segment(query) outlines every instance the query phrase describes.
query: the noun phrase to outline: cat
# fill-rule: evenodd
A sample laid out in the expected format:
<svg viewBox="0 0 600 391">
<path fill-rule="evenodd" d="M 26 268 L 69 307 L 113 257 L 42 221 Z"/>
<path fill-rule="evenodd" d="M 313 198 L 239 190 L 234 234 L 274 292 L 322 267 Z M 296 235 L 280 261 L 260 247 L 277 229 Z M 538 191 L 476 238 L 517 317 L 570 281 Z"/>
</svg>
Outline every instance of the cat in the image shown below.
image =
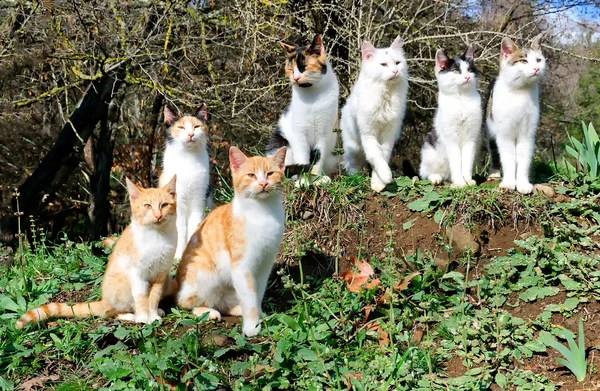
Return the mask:
<svg viewBox="0 0 600 391">
<path fill-rule="evenodd" d="M 235 194 L 231 203 L 219 207 L 210 213 L 193 235 L 178 266 L 176 275 L 180 289 L 177 295 L 177 304 L 199 316 L 208 312 L 208 319 L 221 319 L 221 313 L 243 317 L 243 331 L 246 336 L 256 336 L 260 330 L 259 318 L 261 314 L 261 304 L 270 272 L 275 261 L 283 235 L 285 216 L 282 198 L 282 186 L 287 148 L 281 148 L 270 157 L 246 157 L 237 147 L 230 147 L 229 156 Z"/>
<path fill-rule="evenodd" d="M 370 43 L 365 41 L 361 46 L 362 62 L 359 76 L 343 108 L 340 122 L 344 150 L 343 165 L 348 172 L 354 173 L 362 170 L 367 161 L 372 169 L 371 188 L 378 193 L 393 179 L 389 163 L 394 145 L 400 136 L 402 123 L 405 115 L 408 90 L 408 65 L 404 55 L 402 39 L 398 36 L 388 48 L 377 49 Z"/>
<path fill-rule="evenodd" d="M 49 303 L 27 312 L 17 321 L 16 328 L 22 328 L 32 322 L 43 321 L 52 317 L 117 316 L 118 319 L 146 323 L 158 320 L 163 313 L 158 307 L 160 299 L 177 291 L 176 283 L 169 276 L 177 242 L 176 223 L 176 176 L 160 189 L 142 189 L 126 179 L 131 206 L 131 223 L 123 232 L 111 253 L 102 284 L 102 298 L 98 301 L 78 303 L 71 305 L 63 303 Z"/>
<path fill-rule="evenodd" d="M 488 145 L 491 158 L 489 178 L 500 178 L 500 165 L 502 169 L 502 180 L 499 187 L 518 191 L 525 194 L 532 192 L 534 188 L 529 179 L 529 173 L 535 145 L 535 137 L 540 116 L 539 93 L 539 82 L 544 75 L 546 67 L 546 60 L 541 50 L 542 33 L 534 38 L 529 49 L 525 48 L 521 49 L 510 39 L 506 37 L 501 41 L 500 70 L 497 79 L 491 83 L 486 104 L 486 118 Z"/>
<path fill-rule="evenodd" d="M 291 103 L 279 120 L 267 148 L 267 155 L 271 156 L 282 147 L 287 147 L 286 167 L 295 167 L 311 173 L 317 183 L 325 183 L 330 181 L 329 176 L 335 173 L 338 164 L 337 159 L 333 152 L 337 142 L 337 135 L 333 131 L 338 119 L 339 87 L 338 80 L 325 54 L 325 48 L 320 35 L 316 35 L 310 46 L 297 47 L 280 41 L 280 45 L 287 53 L 285 65 L 285 71 L 292 87 L 292 94 Z"/>
<path fill-rule="evenodd" d="M 438 107 L 434 119 L 434 130 L 428 134 L 422 148 L 421 155 L 420 178 L 429 180 L 434 184 L 438 184 L 445 180 L 450 180 L 453 187 L 470 186 L 476 184 L 472 177 L 473 165 L 480 145 L 482 118 L 482 108 L 480 95 L 477 89 L 477 70 L 474 64 L 474 49 L 472 45 L 468 45 L 462 56 L 452 59 L 447 56 L 442 49 L 438 50 L 435 57 L 436 62 L 435 71 L 438 83 Z"/>
<path fill-rule="evenodd" d="M 167 106 L 164 107 L 164 122 L 167 128 L 168 138 L 163 161 L 163 171 L 158 184 L 163 186 L 173 175 L 177 175 L 177 230 L 178 240 L 175 258 L 181 257 L 189 239 L 204 217 L 205 207 L 211 207 L 211 189 L 209 175 L 209 155 L 207 144 L 208 128 L 206 124 L 207 120 L 207 107 L 204 103 L 194 115 L 177 116 L 173 110 Z"/>
</svg>

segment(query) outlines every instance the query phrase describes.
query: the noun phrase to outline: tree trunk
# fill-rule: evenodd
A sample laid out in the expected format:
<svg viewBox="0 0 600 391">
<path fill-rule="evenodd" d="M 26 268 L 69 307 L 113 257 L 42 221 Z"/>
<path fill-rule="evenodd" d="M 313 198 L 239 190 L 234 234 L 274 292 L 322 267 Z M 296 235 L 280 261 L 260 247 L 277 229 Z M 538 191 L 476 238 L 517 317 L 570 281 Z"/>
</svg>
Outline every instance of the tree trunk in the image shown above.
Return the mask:
<svg viewBox="0 0 600 391">
<path fill-rule="evenodd" d="M 108 197 L 110 190 L 110 175 L 113 159 L 113 150 L 114 144 L 112 140 L 112 128 L 107 119 L 108 107 L 107 107 L 100 122 L 100 131 L 98 139 L 93 150 L 94 162 L 94 167 L 92 175 L 90 176 L 91 196 L 89 214 L 90 219 L 89 228 L 89 239 L 96 241 L 108 235 L 108 225 L 110 214 L 110 205 Z"/>
<path fill-rule="evenodd" d="M 17 212 L 17 202 L 23 217 L 27 220 L 29 215 L 37 215 L 44 205 L 44 200 L 66 182 L 70 175 L 79 165 L 84 145 L 99 121 L 103 117 L 112 98 L 122 83 L 122 79 L 113 71 L 92 82 L 86 91 L 82 99 L 59 134 L 54 145 L 33 173 L 18 189 L 18 198 L 13 197 L 12 202 L 13 211 Z M 0 223 L 0 235 L 5 241 L 8 237 L 12 241 L 17 230 L 17 215 L 12 215 Z M 121 71 L 121 66 L 116 71 Z"/>
</svg>

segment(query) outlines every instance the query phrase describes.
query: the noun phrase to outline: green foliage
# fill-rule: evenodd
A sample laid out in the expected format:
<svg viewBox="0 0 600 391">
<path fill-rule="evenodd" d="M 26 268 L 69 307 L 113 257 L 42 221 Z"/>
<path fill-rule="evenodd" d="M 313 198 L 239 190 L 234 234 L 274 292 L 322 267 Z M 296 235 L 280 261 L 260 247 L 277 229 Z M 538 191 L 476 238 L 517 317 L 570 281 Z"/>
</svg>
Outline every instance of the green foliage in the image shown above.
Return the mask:
<svg viewBox="0 0 600 391">
<path fill-rule="evenodd" d="M 587 184 L 592 190 L 596 191 L 600 190 L 600 184 L 598 180 L 600 175 L 600 139 L 592 123 L 587 126 L 582 122 L 583 134 L 584 138 L 580 141 L 570 135 L 567 135 L 571 145 L 566 145 L 565 148 L 568 155 L 577 161 L 575 165 L 573 165 L 565 159 L 565 164 L 567 168 L 567 172 L 572 182 L 577 185 Z"/>
<path fill-rule="evenodd" d="M 555 349 L 561 353 L 564 357 L 555 359 L 569 369 L 576 377 L 577 381 L 581 382 L 585 379 L 587 372 L 587 365 L 585 349 L 583 323 L 582 317 L 579 318 L 578 339 L 578 345 L 575 341 L 574 337 L 570 335 L 566 335 L 569 348 L 560 343 L 552 336 L 546 332 L 540 334 L 538 341 L 540 341 L 546 345 Z"/>
</svg>

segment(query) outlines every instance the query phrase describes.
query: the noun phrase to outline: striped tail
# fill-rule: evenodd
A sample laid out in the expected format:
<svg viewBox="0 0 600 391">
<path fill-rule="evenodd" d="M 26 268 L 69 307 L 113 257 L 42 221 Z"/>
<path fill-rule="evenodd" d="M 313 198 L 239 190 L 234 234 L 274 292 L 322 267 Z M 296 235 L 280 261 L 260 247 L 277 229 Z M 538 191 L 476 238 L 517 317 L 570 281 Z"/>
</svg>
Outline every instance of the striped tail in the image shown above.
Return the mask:
<svg viewBox="0 0 600 391">
<path fill-rule="evenodd" d="M 72 306 L 64 303 L 49 303 L 29 311 L 22 315 L 20 319 L 16 322 L 16 326 L 19 330 L 28 324 L 43 321 L 49 318 L 82 317 L 91 315 L 98 316 L 105 316 L 110 309 L 109 305 L 101 301 L 93 301 L 95 302 L 77 303 Z"/>
</svg>

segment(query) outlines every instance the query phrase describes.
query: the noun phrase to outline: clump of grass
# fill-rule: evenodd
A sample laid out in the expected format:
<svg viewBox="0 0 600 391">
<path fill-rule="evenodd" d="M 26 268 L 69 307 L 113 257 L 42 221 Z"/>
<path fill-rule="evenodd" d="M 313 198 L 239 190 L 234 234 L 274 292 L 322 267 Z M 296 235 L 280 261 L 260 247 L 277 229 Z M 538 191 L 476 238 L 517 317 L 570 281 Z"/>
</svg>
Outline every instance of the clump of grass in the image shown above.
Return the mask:
<svg viewBox="0 0 600 391">
<path fill-rule="evenodd" d="M 578 345 L 570 334 L 568 334 L 564 337 L 567 339 L 568 347 L 560 343 L 552 336 L 548 333 L 543 334 L 539 339 L 544 344 L 555 349 L 562 354 L 564 358 L 555 358 L 558 362 L 568 368 L 575 376 L 578 382 L 582 382 L 585 378 L 587 373 L 587 365 L 585 349 L 584 335 L 583 322 L 582 318 L 579 318 L 578 331 Z"/>
</svg>

